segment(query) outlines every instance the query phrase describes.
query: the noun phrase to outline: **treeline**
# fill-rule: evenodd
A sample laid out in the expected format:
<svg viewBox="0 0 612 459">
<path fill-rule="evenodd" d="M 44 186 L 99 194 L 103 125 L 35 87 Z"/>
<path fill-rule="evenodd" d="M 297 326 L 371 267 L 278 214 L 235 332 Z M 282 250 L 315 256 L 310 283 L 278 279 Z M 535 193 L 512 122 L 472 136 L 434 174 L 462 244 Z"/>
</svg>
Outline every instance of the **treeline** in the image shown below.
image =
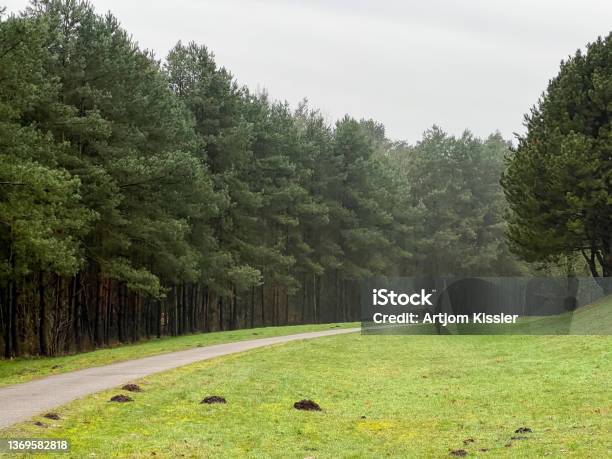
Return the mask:
<svg viewBox="0 0 612 459">
<path fill-rule="evenodd" d="M 388 141 L 380 123 L 346 117 L 331 125 L 305 102 L 295 109 L 239 85 L 203 45 L 178 43 L 162 63 L 140 48 L 112 15 L 98 16 L 87 2 L 50 0 L 33 2 L 22 15 L 1 17 L 0 30 L 0 322 L 3 332 L 1 340 L 6 358 L 26 354 L 53 355 L 157 336 L 267 325 L 356 320 L 359 279 L 376 275 L 514 273 L 520 268 L 506 249 L 502 216 L 505 206 L 499 180 L 508 144 L 497 134 L 482 142 L 468 133 L 456 139 L 433 127 L 416 146 Z"/>
</svg>

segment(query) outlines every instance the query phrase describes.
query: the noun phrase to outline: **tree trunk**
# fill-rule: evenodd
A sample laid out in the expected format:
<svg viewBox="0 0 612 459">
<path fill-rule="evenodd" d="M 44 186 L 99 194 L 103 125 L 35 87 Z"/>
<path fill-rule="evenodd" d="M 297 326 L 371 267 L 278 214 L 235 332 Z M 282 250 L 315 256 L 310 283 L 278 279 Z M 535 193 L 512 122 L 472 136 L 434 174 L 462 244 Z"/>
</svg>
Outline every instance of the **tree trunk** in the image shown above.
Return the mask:
<svg viewBox="0 0 612 459">
<path fill-rule="evenodd" d="M 590 250 L 588 255 L 584 250 L 582 253 L 594 279 L 602 289 L 604 294 L 608 295 L 612 294 L 612 279 L 608 276 L 612 275 L 612 255 L 605 253 L 602 255 L 596 248 L 594 244 Z M 598 265 L 601 265 L 602 274 L 599 273 Z"/>
<path fill-rule="evenodd" d="M 107 284 L 106 299 L 105 307 L 106 317 L 104 327 L 104 342 L 106 346 L 110 345 L 110 329 L 112 325 L 113 303 L 113 283 L 110 279 L 105 283 Z"/>
<path fill-rule="evenodd" d="M 272 305 L 272 322 L 273 326 L 277 326 L 278 324 L 277 303 L 277 290 L 276 285 L 274 285 L 272 293 L 273 294 Z"/>
<path fill-rule="evenodd" d="M 237 296 L 235 286 L 232 286 L 232 296 L 230 299 L 230 329 L 233 330 L 238 328 L 238 317 L 237 306 L 238 308 L 237 300 Z"/>
<path fill-rule="evenodd" d="M 144 300 L 144 309 L 145 331 L 146 340 L 150 339 L 152 323 L 153 321 L 153 317 L 151 305 L 151 299 L 147 296 Z"/>
<path fill-rule="evenodd" d="M 131 314 L 131 342 L 135 343 L 138 339 L 139 319 L 139 295 L 133 294 L 131 297 L 131 308 L 130 306 Z"/>
<path fill-rule="evenodd" d="M 119 285 L 119 299 L 118 304 L 117 319 L 118 337 L 120 342 L 125 342 L 125 337 L 124 332 L 125 328 L 124 321 L 125 323 L 124 313 L 126 306 L 126 287 L 123 285 Z"/>
<path fill-rule="evenodd" d="M 52 354 L 59 353 L 62 345 L 61 336 L 62 331 L 61 326 L 63 312 L 62 295 L 63 284 L 61 276 L 55 275 L 56 282 L 55 291 L 55 304 L 54 319 L 52 331 L 52 344 L 53 342 Z"/>
<path fill-rule="evenodd" d="M 94 340 L 92 325 L 90 319 L 88 304 L 88 298 L 85 289 L 83 285 L 79 289 L 79 302 L 81 309 L 81 321 L 84 331 L 86 331 L 90 347 Z"/>
<path fill-rule="evenodd" d="M 181 299 L 181 306 L 180 304 L 181 313 L 180 334 L 184 334 L 187 329 L 187 298 L 186 285 L 187 284 L 183 283 L 180 288 L 181 294 L 180 293 Z"/>
<path fill-rule="evenodd" d="M 205 331 L 210 332 L 210 320 L 209 316 L 210 302 L 210 295 L 209 288 L 205 286 L 205 290 L 203 295 L 204 307 L 204 327 Z"/>
<path fill-rule="evenodd" d="M 18 298 L 17 283 L 13 280 L 11 290 L 10 313 L 10 339 L 11 343 L 12 353 L 9 357 L 15 356 L 19 356 L 20 352 L 19 346 L 18 331 Z"/>
<path fill-rule="evenodd" d="M 251 287 L 251 312 L 250 323 L 251 329 L 255 327 L 255 286 Z"/>
<path fill-rule="evenodd" d="M 266 327 L 265 316 L 265 300 L 264 285 L 262 282 L 261 289 L 261 323 L 262 327 Z"/>
<path fill-rule="evenodd" d="M 320 320 L 320 309 L 321 287 L 321 279 L 314 275 L 314 281 L 315 291 L 313 305 L 314 303 L 314 322 L 319 324 Z M 318 283 L 317 281 L 318 278 Z"/>
<path fill-rule="evenodd" d="M 219 313 L 219 326 L 221 331 L 225 330 L 224 329 L 224 320 L 223 301 L 223 297 L 221 296 L 220 295 L 218 303 Z"/>
<path fill-rule="evenodd" d="M 77 350 L 80 352 L 82 351 L 82 338 L 81 331 L 82 327 L 81 320 L 81 314 L 82 312 L 79 295 L 80 284 L 79 279 L 79 273 L 73 277 L 73 285 L 71 293 L 72 298 L 71 298 L 73 314 L 74 334 L 75 342 Z"/>
<path fill-rule="evenodd" d="M 101 293 L 102 286 L 100 273 L 96 273 L 95 298 L 95 307 L 94 330 L 94 339 L 93 337 L 94 345 L 97 347 L 101 345 L 101 319 L 102 311 L 101 313 L 102 303 L 101 299 L 102 291 Z"/>
<path fill-rule="evenodd" d="M 339 318 L 341 305 L 341 291 L 339 277 L 339 273 L 337 269 L 335 272 L 335 299 L 336 297 L 334 308 L 334 322 L 339 322 Z"/>
<path fill-rule="evenodd" d="M 304 279 L 302 285 L 302 297 L 300 324 L 305 324 L 306 309 L 307 301 L 307 286 L 306 275 L 304 275 Z"/>
<path fill-rule="evenodd" d="M 39 273 L 38 285 L 39 295 L 39 327 L 38 331 L 39 339 L 39 351 L 40 355 L 45 356 L 49 355 L 47 328 L 47 317 L 45 293 L 44 276 L 43 272 L 41 270 Z"/>
<path fill-rule="evenodd" d="M 289 321 L 289 296 L 290 295 L 286 294 L 285 299 L 286 303 L 285 304 L 285 313 L 284 324 L 287 325 L 288 325 Z"/>
<path fill-rule="evenodd" d="M 158 299 L 156 300 L 157 308 L 157 317 L 156 332 L 156 336 L 157 338 L 161 338 L 162 326 L 162 303 L 163 302 Z"/>
<path fill-rule="evenodd" d="M 7 359 L 11 358 L 13 354 L 12 343 L 12 337 L 11 333 L 12 327 L 12 316 L 11 312 L 12 294 L 12 283 L 10 283 L 2 299 L 4 304 L 5 310 L 4 318 L 5 326 L 4 335 L 5 347 L 4 354 Z"/>
<path fill-rule="evenodd" d="M 201 329 L 201 297 L 200 285 L 197 283 L 193 283 L 195 284 L 191 284 L 191 288 L 190 315 L 190 333 L 198 333 Z"/>
<path fill-rule="evenodd" d="M 172 290 L 173 294 L 173 330 L 172 332 L 173 336 L 177 336 L 179 331 L 178 314 L 179 313 L 178 308 L 178 294 L 176 286 L 173 286 Z"/>
</svg>

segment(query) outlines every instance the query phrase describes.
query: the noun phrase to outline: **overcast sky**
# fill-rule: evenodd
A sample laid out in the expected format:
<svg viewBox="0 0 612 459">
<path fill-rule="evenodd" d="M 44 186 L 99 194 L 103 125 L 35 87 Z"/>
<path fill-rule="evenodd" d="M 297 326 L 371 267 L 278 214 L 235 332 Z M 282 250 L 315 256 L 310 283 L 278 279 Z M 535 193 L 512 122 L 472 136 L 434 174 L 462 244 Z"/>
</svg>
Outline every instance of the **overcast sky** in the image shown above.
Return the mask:
<svg viewBox="0 0 612 459">
<path fill-rule="evenodd" d="M 239 81 L 253 89 L 266 89 L 274 98 L 285 99 L 294 104 L 306 97 L 332 121 L 348 113 L 355 117 L 373 118 L 385 124 L 389 137 L 415 142 L 434 122 L 453 134 L 460 134 L 466 127 L 482 137 L 498 129 L 507 139 L 522 128 L 523 115 L 546 87 L 547 81 L 556 74 L 561 60 L 599 35 L 606 35 L 612 26 L 612 0 L 600 0 L 323 0 L 94 0 L 98 12 L 112 11 L 143 48 L 153 49 L 161 59 L 178 39 L 206 44 L 215 53 L 218 64 L 227 67 Z M 13 11 L 23 9 L 28 2 L 21 0 L 0 0 Z"/>
</svg>

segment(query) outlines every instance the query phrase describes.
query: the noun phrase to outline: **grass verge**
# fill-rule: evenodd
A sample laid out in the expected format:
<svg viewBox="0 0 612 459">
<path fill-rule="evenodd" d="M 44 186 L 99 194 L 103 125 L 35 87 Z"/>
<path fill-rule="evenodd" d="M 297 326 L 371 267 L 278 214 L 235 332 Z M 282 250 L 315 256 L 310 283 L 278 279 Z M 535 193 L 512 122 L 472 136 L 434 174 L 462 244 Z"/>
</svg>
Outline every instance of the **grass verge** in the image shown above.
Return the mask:
<svg viewBox="0 0 612 459">
<path fill-rule="evenodd" d="M 10 360 L 0 360 L 0 387 L 17 383 L 25 382 L 41 377 L 83 369 L 107 364 L 197 347 L 253 339 L 324 330 L 338 327 L 347 328 L 359 326 L 355 322 L 345 324 L 329 324 L 271 327 L 188 335 L 179 337 L 166 337 L 128 345 L 124 345 L 71 355 L 47 358 L 22 358 Z"/>
</svg>

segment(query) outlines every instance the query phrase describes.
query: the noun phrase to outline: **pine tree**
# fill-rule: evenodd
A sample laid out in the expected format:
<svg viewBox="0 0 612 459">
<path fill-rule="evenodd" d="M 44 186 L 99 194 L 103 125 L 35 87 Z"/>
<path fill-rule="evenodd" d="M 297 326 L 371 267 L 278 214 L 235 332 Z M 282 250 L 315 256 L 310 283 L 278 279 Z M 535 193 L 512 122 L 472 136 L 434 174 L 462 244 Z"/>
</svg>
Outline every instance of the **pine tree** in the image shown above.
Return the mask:
<svg viewBox="0 0 612 459">
<path fill-rule="evenodd" d="M 518 148 L 508 159 L 508 170 L 503 179 L 504 190 L 511 209 L 508 234 L 513 250 L 529 262 L 545 262 L 579 254 L 583 256 L 594 278 L 612 276 L 612 161 L 610 154 L 612 147 L 610 108 L 610 89 L 612 85 L 612 33 L 605 38 L 600 38 L 587 46 L 586 53 L 579 51 L 562 64 L 558 75 L 552 80 L 537 104 L 525 118 L 527 133 L 519 138 Z M 604 289 L 609 289 L 611 284 L 602 282 Z"/>
</svg>

